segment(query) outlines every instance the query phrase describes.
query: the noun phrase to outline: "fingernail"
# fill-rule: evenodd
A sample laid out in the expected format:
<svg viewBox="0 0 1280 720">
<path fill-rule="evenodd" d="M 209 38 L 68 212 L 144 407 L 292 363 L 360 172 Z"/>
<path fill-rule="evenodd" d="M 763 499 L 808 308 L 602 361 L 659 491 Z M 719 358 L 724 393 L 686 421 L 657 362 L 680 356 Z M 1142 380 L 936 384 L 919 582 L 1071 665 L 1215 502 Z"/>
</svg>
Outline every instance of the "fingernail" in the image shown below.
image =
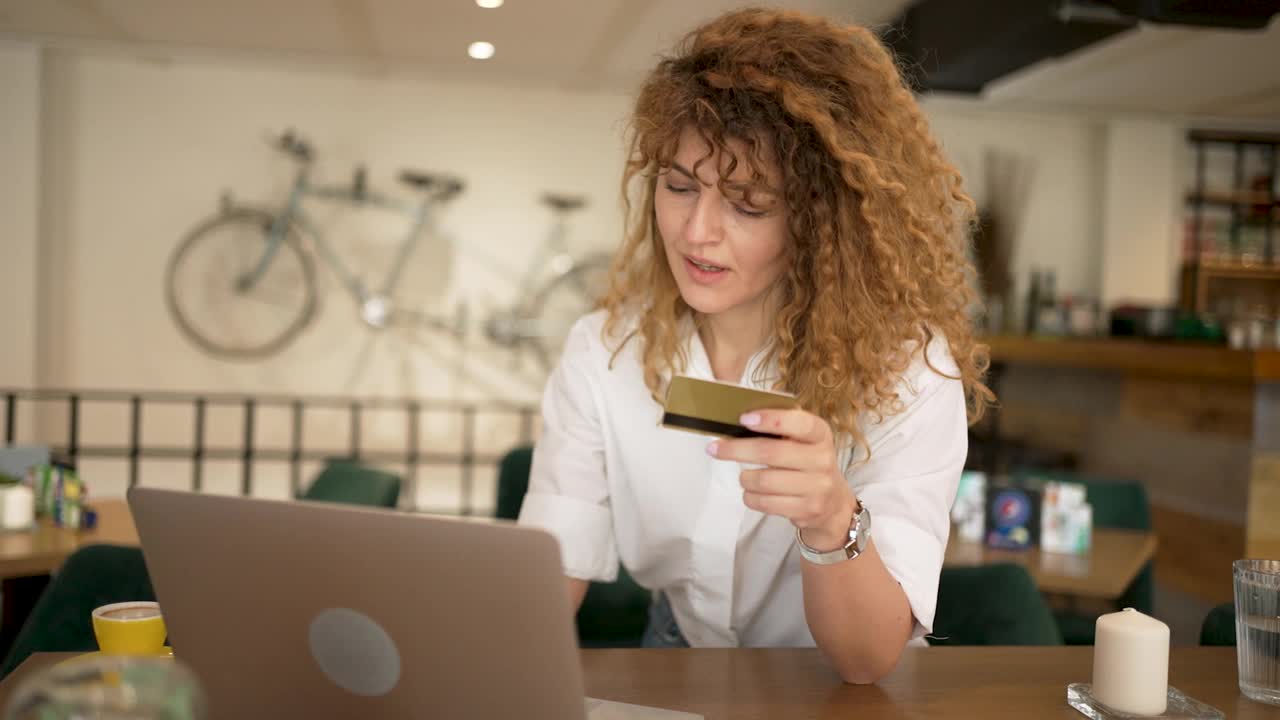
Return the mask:
<svg viewBox="0 0 1280 720">
<path fill-rule="evenodd" d="M 706 450 L 707 454 L 713 457 L 717 456 L 719 445 L 719 441 L 712 441 L 706 446 Z"/>
<path fill-rule="evenodd" d="M 755 413 L 748 413 L 741 416 L 740 419 L 741 424 L 747 427 L 755 427 L 761 422 L 761 418 L 759 414 Z"/>
</svg>

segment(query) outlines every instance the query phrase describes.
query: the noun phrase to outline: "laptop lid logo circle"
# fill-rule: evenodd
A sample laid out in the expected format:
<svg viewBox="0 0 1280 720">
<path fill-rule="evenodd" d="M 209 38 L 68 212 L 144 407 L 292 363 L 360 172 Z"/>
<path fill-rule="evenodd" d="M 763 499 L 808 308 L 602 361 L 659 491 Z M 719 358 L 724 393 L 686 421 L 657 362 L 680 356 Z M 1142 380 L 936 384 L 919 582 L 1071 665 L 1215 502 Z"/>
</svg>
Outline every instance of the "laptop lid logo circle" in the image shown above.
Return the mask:
<svg viewBox="0 0 1280 720">
<path fill-rule="evenodd" d="M 372 697 L 385 695 L 397 686 L 401 673 L 401 658 L 396 644 L 382 626 L 365 614 L 346 608 L 331 608 L 321 611 L 312 621 L 309 628 L 309 643 L 312 657 L 324 675 L 336 685 L 354 694 Z"/>
</svg>

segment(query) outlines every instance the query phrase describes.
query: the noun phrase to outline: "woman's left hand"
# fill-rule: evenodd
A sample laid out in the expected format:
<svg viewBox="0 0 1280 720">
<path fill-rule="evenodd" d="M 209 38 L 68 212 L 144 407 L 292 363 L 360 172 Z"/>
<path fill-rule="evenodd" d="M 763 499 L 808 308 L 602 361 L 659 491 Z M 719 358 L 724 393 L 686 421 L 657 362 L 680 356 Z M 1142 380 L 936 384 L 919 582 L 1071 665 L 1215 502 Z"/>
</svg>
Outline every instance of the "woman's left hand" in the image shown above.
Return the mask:
<svg viewBox="0 0 1280 720">
<path fill-rule="evenodd" d="M 706 451 L 717 459 L 764 465 L 762 469 L 744 470 L 740 476 L 746 506 L 764 513 L 785 517 L 800 529 L 805 544 L 820 551 L 830 551 L 846 544 L 857 500 L 838 468 L 833 436 L 829 425 L 819 417 L 803 409 L 754 411 L 739 418 L 743 425 L 756 431 L 782 436 L 778 438 L 726 438 L 711 442 Z"/>
</svg>

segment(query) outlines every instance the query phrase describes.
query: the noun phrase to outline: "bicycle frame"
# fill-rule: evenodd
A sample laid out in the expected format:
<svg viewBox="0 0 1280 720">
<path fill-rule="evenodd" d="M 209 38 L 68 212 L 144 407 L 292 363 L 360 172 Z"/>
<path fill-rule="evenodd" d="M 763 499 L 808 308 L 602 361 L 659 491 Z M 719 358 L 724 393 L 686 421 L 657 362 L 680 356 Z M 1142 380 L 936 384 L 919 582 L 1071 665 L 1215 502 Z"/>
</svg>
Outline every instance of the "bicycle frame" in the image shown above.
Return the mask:
<svg viewBox="0 0 1280 720">
<path fill-rule="evenodd" d="M 570 271 L 575 266 L 575 261 L 565 245 L 568 224 L 564 213 L 557 211 L 554 223 L 549 232 L 546 239 L 539 247 L 533 260 L 521 279 L 517 299 L 518 304 L 525 304 L 531 297 L 538 283 L 544 280 L 548 268 L 551 272 L 551 277 L 558 277 Z"/>
<path fill-rule="evenodd" d="M 335 186 L 314 186 L 310 184 L 306 167 L 297 171 L 287 200 L 282 210 L 274 216 L 263 255 L 252 270 L 237 282 L 241 290 L 251 289 L 266 273 L 291 227 L 297 227 L 313 239 L 322 261 L 330 267 L 346 289 L 361 303 L 375 297 L 390 297 L 398 285 L 405 265 L 424 229 L 430 224 L 433 199 L 428 194 L 415 204 L 375 193 L 356 193 L 352 188 Z M 341 260 L 325 236 L 308 217 L 301 204 L 307 197 L 334 200 L 377 207 L 410 217 L 411 222 L 407 232 L 397 248 L 395 259 L 380 289 L 372 294 Z"/>
</svg>

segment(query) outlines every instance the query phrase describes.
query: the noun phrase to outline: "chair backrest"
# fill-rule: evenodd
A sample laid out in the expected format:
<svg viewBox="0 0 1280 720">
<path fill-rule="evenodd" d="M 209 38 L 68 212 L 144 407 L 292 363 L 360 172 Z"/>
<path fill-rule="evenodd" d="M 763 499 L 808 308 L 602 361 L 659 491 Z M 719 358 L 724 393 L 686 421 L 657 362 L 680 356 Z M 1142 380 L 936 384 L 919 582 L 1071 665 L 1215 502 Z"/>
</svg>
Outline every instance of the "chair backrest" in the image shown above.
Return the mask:
<svg viewBox="0 0 1280 720">
<path fill-rule="evenodd" d="M 1029 470 L 1015 471 L 1015 477 L 1034 477 L 1040 479 L 1083 484 L 1086 489 L 1086 500 L 1092 507 L 1094 527 L 1150 531 L 1152 527 L 1150 506 L 1145 488 L 1139 481 L 1096 477 L 1061 471 L 1044 472 Z M 1116 602 L 1118 607 L 1132 607 L 1146 614 L 1154 614 L 1154 584 L 1152 564 L 1148 563 Z M 1092 622 L 1083 627 L 1085 632 L 1076 633 L 1080 642 L 1092 642 Z M 1068 643 L 1075 642 L 1068 637 Z"/>
<path fill-rule="evenodd" d="M 1013 564 L 994 564 L 974 567 L 944 568 L 941 572 L 936 613 L 930 643 L 934 645 L 1061 645 L 1062 639 L 1054 619 L 1031 577 L 1023 567 Z"/>
<path fill-rule="evenodd" d="M 331 460 L 302 495 L 301 499 L 388 508 L 397 508 L 402 479 L 396 475 L 362 465 L 350 460 Z"/>
<path fill-rule="evenodd" d="M 32 445 L 24 446 L 12 445 L 10 446 L 0 447 L 0 476 L 15 479 L 23 479 L 30 467 L 51 463 L 51 453 L 49 447 Z"/>
<path fill-rule="evenodd" d="M 1145 487 L 1138 481 L 1117 481 L 1082 478 L 1078 480 L 1085 485 L 1087 490 L 1087 501 L 1092 507 L 1094 525 L 1103 528 L 1109 528 L 1139 530 L 1150 530 L 1152 526 L 1150 508 Z"/>
<path fill-rule="evenodd" d="M 1051 481 L 1079 483 L 1086 487 L 1086 500 L 1092 507 L 1093 523 L 1095 527 L 1140 530 L 1150 530 L 1152 526 L 1150 508 L 1145 488 L 1139 481 L 1097 477 L 1062 471 L 1038 471 L 1031 469 L 1020 469 L 1014 472 L 1015 479 L 1022 480 L 1033 478 Z"/>
<path fill-rule="evenodd" d="M 1235 612 L 1234 603 L 1229 602 L 1215 607 L 1206 615 L 1201 628 L 1200 642 L 1201 646 L 1236 646 L 1237 642 L 1235 623 Z"/>
<path fill-rule="evenodd" d="M 1079 483 L 1086 487 L 1086 500 L 1092 507 L 1093 525 L 1098 528 L 1107 528 L 1150 531 L 1152 527 L 1150 507 L 1145 488 L 1139 481 L 1099 477 L 1061 470 L 1050 471 L 1022 468 L 1013 473 L 1016 480 L 1032 479 Z M 1115 602 L 1117 607 L 1131 607 L 1149 615 L 1154 614 L 1154 586 L 1153 563 L 1147 563 Z M 1065 642 L 1070 645 L 1088 645 L 1094 642 L 1096 614 L 1061 613 L 1056 617 Z"/>
<path fill-rule="evenodd" d="M 92 630 L 91 611 L 102 605 L 127 601 L 152 601 L 156 599 L 140 548 L 103 545 L 93 545 L 79 549 L 68 558 L 42 594 L 18 634 L 0 672 L 0 676 L 6 676 L 33 652 L 91 651 L 98 647 Z"/>
<path fill-rule="evenodd" d="M 577 626 L 580 645 L 584 647 L 639 647 L 646 624 L 648 609 L 652 595 L 632 579 L 624 568 L 620 568 L 617 581 L 610 583 L 591 583 L 577 616 Z M 523 499 L 527 491 L 533 452 L 532 447 L 519 447 L 508 452 L 499 463 L 495 516 L 502 519 L 514 520 L 518 518 Z"/>
<path fill-rule="evenodd" d="M 508 452 L 501 460 L 499 464 L 495 517 L 502 519 L 513 520 L 517 519 L 527 490 L 533 451 L 533 447 L 519 447 Z"/>
</svg>

